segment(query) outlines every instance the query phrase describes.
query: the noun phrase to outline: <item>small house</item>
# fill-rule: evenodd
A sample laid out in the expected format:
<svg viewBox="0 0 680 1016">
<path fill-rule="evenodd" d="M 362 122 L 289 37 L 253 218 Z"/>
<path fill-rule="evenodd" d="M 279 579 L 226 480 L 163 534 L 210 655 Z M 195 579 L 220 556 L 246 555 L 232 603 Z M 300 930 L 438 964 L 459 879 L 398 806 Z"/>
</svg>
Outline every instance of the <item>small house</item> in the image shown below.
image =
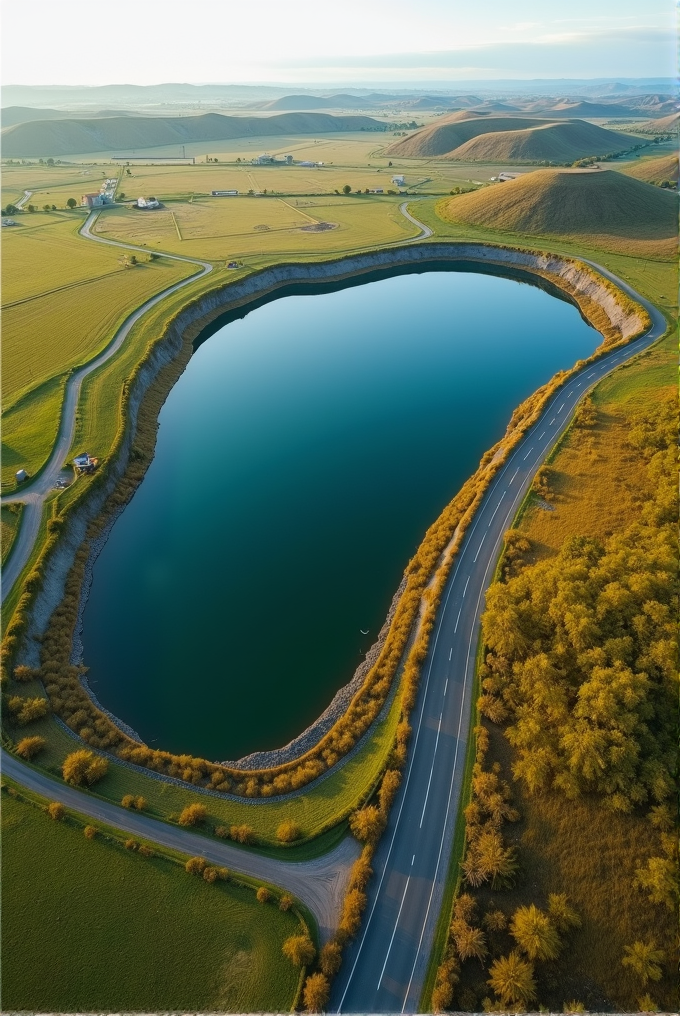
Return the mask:
<svg viewBox="0 0 680 1016">
<path fill-rule="evenodd" d="M 501 172 L 498 177 L 498 182 L 504 182 L 513 180 L 517 178 L 519 174 L 505 172 Z"/>
<path fill-rule="evenodd" d="M 405 175 L 393 175 L 391 182 L 396 185 L 401 187 L 405 185 Z"/>
<path fill-rule="evenodd" d="M 219 197 L 228 196 L 238 196 L 238 190 L 211 190 L 211 196 Z"/>
<path fill-rule="evenodd" d="M 160 208 L 160 202 L 155 197 L 151 196 L 152 197 L 139 197 L 137 200 L 137 208 L 145 210 L 150 210 Z"/>
<path fill-rule="evenodd" d="M 104 195 L 100 193 L 90 193 L 88 194 L 84 194 L 81 199 L 81 205 L 89 208 L 102 207 L 105 203 Z"/>
<path fill-rule="evenodd" d="M 23 483 L 29 479 L 29 476 L 26 470 L 22 468 L 16 472 L 16 480 L 17 484 Z"/>
<path fill-rule="evenodd" d="M 82 453 L 73 458 L 73 464 L 77 472 L 83 474 L 83 473 L 88 474 L 93 472 L 99 463 L 98 459 L 89 455 L 89 453 Z"/>
</svg>

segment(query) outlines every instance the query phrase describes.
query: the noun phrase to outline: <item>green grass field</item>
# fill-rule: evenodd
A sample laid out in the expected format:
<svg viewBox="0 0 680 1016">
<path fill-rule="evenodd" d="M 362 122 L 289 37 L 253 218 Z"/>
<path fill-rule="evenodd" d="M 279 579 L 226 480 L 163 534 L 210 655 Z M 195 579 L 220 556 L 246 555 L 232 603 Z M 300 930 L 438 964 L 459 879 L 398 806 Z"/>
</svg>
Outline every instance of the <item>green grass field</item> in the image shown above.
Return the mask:
<svg viewBox="0 0 680 1016">
<path fill-rule="evenodd" d="M 84 192 L 98 191 L 102 180 L 119 172 L 119 167 L 111 166 L 74 164 L 51 166 L 35 162 L 29 165 L 3 163 L 1 200 L 3 208 L 9 202 L 15 203 L 28 189 L 34 196 L 29 200 L 39 208 L 45 203 L 56 204 L 58 208 L 64 208 L 68 197 L 73 197 L 79 202 Z"/>
<path fill-rule="evenodd" d="M 85 838 L 81 824 L 73 819 L 57 822 L 33 805 L 3 793 L 2 818 L 3 908 L 3 1010 L 55 1012 L 203 1010 L 233 1012 L 288 1011 L 296 995 L 298 973 L 281 953 L 282 941 L 301 927 L 293 912 L 283 913 L 273 904 L 266 904 L 266 920 L 252 889 L 221 881 L 210 884 L 185 872 L 179 864 L 160 856 L 146 858 L 101 834 L 91 841 Z"/>
<path fill-rule="evenodd" d="M 0 540 L 2 565 L 8 556 L 19 528 L 23 505 L 16 503 L 15 504 L 4 506 L 0 509 Z"/>
</svg>

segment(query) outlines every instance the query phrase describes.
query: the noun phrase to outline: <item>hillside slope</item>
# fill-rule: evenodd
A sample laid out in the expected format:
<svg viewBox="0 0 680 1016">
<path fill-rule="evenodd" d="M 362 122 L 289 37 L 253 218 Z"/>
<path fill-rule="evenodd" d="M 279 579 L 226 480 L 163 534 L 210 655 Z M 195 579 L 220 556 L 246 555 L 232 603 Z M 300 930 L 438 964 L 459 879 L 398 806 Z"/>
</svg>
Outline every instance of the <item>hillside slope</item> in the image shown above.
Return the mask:
<svg viewBox="0 0 680 1016">
<path fill-rule="evenodd" d="M 388 147 L 384 154 L 390 156 L 417 158 L 440 156 L 446 155 L 476 136 L 490 132 L 519 130 L 536 126 L 550 121 L 507 116 L 503 117 L 484 115 L 454 113 L 451 117 L 446 117 L 434 125 L 419 129 L 412 134 Z"/>
<path fill-rule="evenodd" d="M 679 174 L 678 155 L 674 153 L 659 157 L 643 159 L 623 169 L 622 172 L 631 177 L 647 182 L 652 182 L 668 180 L 678 182 Z"/>
<path fill-rule="evenodd" d="M 448 154 L 447 158 L 465 161 L 506 162 L 538 162 L 571 163 L 579 159 L 595 155 L 607 155 L 630 148 L 635 141 L 629 136 L 582 121 L 555 122 L 525 129 L 481 134 Z"/>
<path fill-rule="evenodd" d="M 61 157 L 75 154 L 138 149 L 204 141 L 220 141 L 247 136 L 268 136 L 382 129 L 383 125 L 373 118 L 365 116 L 334 116 L 322 113 L 291 112 L 271 117 L 238 117 L 212 113 L 196 116 L 174 117 L 114 117 L 98 119 L 65 119 L 15 124 L 2 130 L 2 148 L 4 157 Z"/>
<path fill-rule="evenodd" d="M 454 198 L 442 204 L 440 213 L 446 220 L 518 233 L 541 235 L 595 235 L 621 237 L 650 241 L 673 240 L 677 232 L 677 199 L 673 193 L 659 189 L 614 171 L 555 170 L 547 169 L 525 174 L 513 181 L 499 184 Z"/>
</svg>

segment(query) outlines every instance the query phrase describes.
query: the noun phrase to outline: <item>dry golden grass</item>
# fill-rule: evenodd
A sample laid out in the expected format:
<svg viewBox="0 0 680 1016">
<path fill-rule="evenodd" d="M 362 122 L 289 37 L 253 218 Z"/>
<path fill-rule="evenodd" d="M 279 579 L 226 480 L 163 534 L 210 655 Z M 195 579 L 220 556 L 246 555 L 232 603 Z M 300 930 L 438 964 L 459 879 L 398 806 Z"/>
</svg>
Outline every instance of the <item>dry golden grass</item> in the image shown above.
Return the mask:
<svg viewBox="0 0 680 1016">
<path fill-rule="evenodd" d="M 399 211 L 397 198 L 354 197 L 312 198 L 296 208 L 294 199 L 284 200 L 273 197 L 204 198 L 190 202 L 175 202 L 167 208 L 148 213 L 125 209 L 115 209 L 100 217 L 95 228 L 100 235 L 185 255 L 220 260 L 252 254 L 285 255 L 332 253 L 378 244 L 403 240 L 416 235 L 418 231 Z M 303 227 L 310 225 L 310 220 L 332 222 L 336 228 L 319 233 L 303 231 Z"/>
<path fill-rule="evenodd" d="M 632 163 L 623 168 L 622 172 L 631 177 L 647 182 L 669 180 L 678 182 L 679 173 L 678 164 L 678 157 L 676 153 L 672 153 L 639 160 Z"/>
<path fill-rule="evenodd" d="M 587 428 L 575 427 L 570 430 L 552 462 L 550 487 L 555 493 L 551 511 L 541 508 L 536 497 L 532 495 L 518 528 L 529 538 L 533 548 L 523 559 L 528 563 L 555 554 L 568 536 L 581 535 L 602 538 L 630 524 L 638 516 L 640 503 L 649 490 L 645 464 L 637 453 L 626 444 L 630 415 L 641 410 L 651 399 L 660 400 L 674 387 L 674 352 L 671 338 L 628 365 L 624 365 L 598 387 L 592 398 L 598 414 L 596 426 Z"/>
</svg>

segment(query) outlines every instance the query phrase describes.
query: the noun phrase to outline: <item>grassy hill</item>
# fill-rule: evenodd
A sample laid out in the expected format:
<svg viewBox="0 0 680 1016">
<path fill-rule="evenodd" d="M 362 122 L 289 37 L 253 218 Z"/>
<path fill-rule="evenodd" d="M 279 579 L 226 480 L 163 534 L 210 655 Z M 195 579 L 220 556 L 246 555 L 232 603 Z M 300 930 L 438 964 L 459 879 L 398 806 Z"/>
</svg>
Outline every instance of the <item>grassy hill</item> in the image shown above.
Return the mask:
<svg viewBox="0 0 680 1016">
<path fill-rule="evenodd" d="M 365 116 L 336 116 L 314 112 L 292 112 L 270 117 L 236 117 L 213 113 L 197 116 L 175 117 L 111 117 L 99 119 L 65 119 L 15 124 L 2 130 L 3 157 L 60 157 L 85 153 L 137 149 L 206 141 L 221 141 L 244 136 L 269 136 L 383 129 L 383 125 L 373 118 Z"/>
<path fill-rule="evenodd" d="M 578 120 L 564 123 L 518 116 L 493 116 L 486 113 L 479 114 L 462 111 L 447 117 L 438 123 L 421 129 L 387 148 L 385 154 L 389 156 L 417 158 L 439 157 L 467 161 L 506 162 L 510 161 L 571 163 L 578 159 L 593 155 L 604 155 L 623 150 L 631 146 L 634 140 L 627 135 Z"/>
<path fill-rule="evenodd" d="M 677 131 L 680 125 L 680 113 L 676 112 L 667 116 L 646 121 L 642 126 L 647 132 L 661 133 Z"/>
<path fill-rule="evenodd" d="M 674 153 L 652 158 L 643 159 L 624 168 L 622 172 L 631 177 L 650 183 L 668 180 L 678 182 L 679 174 L 678 155 Z"/>
<path fill-rule="evenodd" d="M 421 129 L 388 147 L 384 154 L 390 156 L 417 158 L 440 156 L 447 156 L 471 139 L 485 133 L 519 130 L 536 126 L 537 124 L 550 122 L 518 117 L 498 117 L 485 114 L 481 116 L 471 112 L 467 115 L 463 112 L 454 114 L 433 125 Z"/>
<path fill-rule="evenodd" d="M 440 206 L 440 215 L 450 221 L 524 234 L 621 237 L 647 241 L 673 241 L 677 232 L 677 199 L 673 193 L 659 189 L 614 171 L 552 170 L 539 170 L 510 181 L 451 199 Z"/>
<path fill-rule="evenodd" d="M 627 149 L 634 143 L 629 136 L 594 125 L 584 121 L 577 120 L 557 123 L 549 123 L 518 130 L 512 129 L 495 133 L 482 133 L 448 154 L 447 158 L 465 161 L 504 162 L 549 162 L 569 164 L 579 159 L 594 155 L 606 155 Z"/>
</svg>

